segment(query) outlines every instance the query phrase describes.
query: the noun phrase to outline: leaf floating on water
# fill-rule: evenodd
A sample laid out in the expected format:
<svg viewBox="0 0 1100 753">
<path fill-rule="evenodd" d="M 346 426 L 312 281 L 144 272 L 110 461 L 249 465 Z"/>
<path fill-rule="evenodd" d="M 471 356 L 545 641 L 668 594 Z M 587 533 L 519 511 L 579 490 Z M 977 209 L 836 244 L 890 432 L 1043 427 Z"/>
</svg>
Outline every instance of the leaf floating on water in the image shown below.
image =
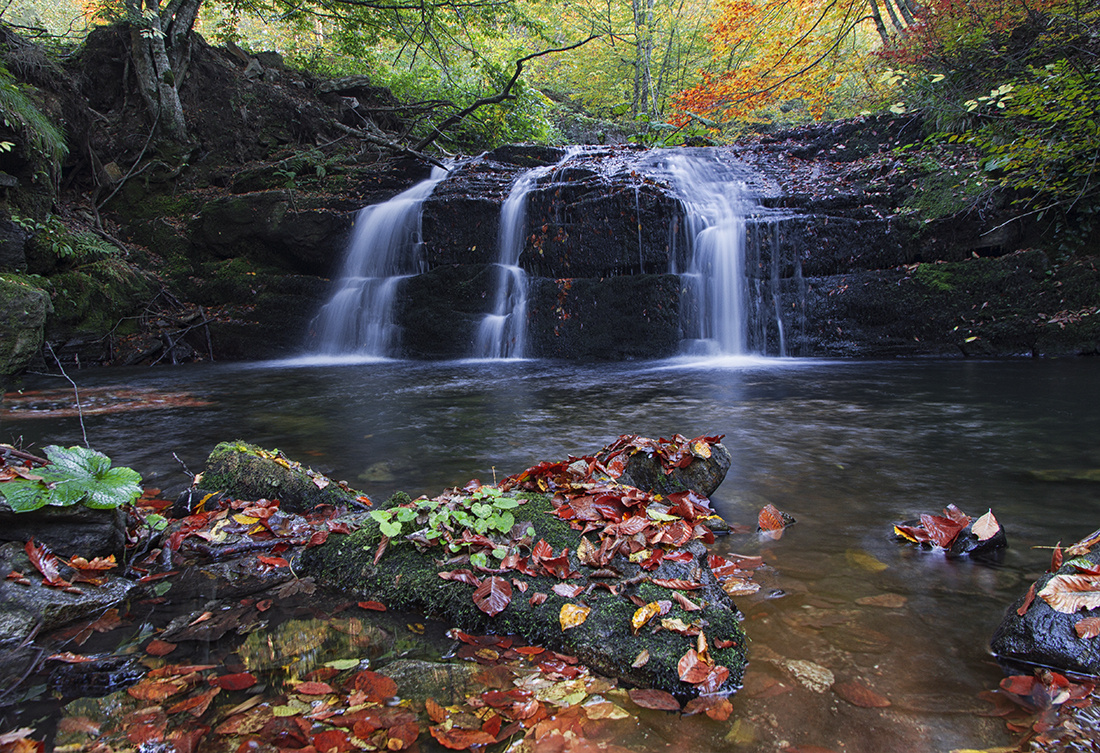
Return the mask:
<svg viewBox="0 0 1100 753">
<path fill-rule="evenodd" d="M 1084 609 L 1091 609 L 1100 607 L 1100 576 L 1078 575 L 1055 575 L 1037 595 L 1046 602 L 1055 610 L 1064 613 L 1071 613 Z"/>
<path fill-rule="evenodd" d="M 892 705 L 889 699 L 875 692 L 858 682 L 852 681 L 834 684 L 832 688 L 839 696 L 853 705 L 863 708 L 884 708 Z"/>
<path fill-rule="evenodd" d="M 680 711 L 681 707 L 679 702 L 668 692 L 656 689 L 629 689 L 628 695 L 632 702 L 641 708 L 666 711 Z"/>
<path fill-rule="evenodd" d="M 979 541 L 986 541 L 996 535 L 1001 528 L 999 523 L 989 509 L 987 512 L 974 521 L 971 531 Z"/>
<path fill-rule="evenodd" d="M 1081 620 L 1074 624 L 1074 629 L 1079 638 L 1084 639 L 1091 639 L 1100 636 L 1100 617 L 1089 617 Z"/>
<path fill-rule="evenodd" d="M 684 708 L 684 714 L 688 716 L 704 712 L 708 717 L 717 721 L 727 721 L 733 710 L 733 705 L 726 696 L 704 695 L 695 698 L 689 701 Z"/>
<path fill-rule="evenodd" d="M 769 503 L 762 508 L 758 516 L 758 530 L 765 532 L 780 532 L 787 524 L 784 514 L 776 508 L 773 504 Z"/>
<path fill-rule="evenodd" d="M 563 631 L 574 628 L 584 623 L 591 610 L 589 607 L 570 603 L 562 604 L 559 616 L 559 621 Z"/>
</svg>

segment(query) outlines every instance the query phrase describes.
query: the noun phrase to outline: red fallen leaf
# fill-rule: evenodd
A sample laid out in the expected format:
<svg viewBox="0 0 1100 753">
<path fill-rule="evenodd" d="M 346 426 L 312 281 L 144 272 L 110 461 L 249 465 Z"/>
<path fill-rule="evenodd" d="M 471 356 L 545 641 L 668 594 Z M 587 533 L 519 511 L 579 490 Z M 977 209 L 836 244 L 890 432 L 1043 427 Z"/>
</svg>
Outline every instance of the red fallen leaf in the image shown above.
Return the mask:
<svg viewBox="0 0 1100 753">
<path fill-rule="evenodd" d="M 482 731 L 495 737 L 496 738 L 500 731 L 502 726 L 502 717 L 498 714 L 493 714 L 482 726 Z"/>
<path fill-rule="evenodd" d="M 690 581 L 682 579 L 671 579 L 651 578 L 650 582 L 656 585 L 675 590 L 697 590 L 702 588 L 702 584 L 694 581 Z"/>
<path fill-rule="evenodd" d="M 466 583 L 475 587 L 480 587 L 482 582 L 470 569 L 462 569 L 451 571 L 442 571 L 437 574 L 442 579 Z"/>
<path fill-rule="evenodd" d="M 1003 678 L 1000 683 L 1000 688 L 1009 693 L 1023 697 L 1029 696 L 1039 682 L 1034 676 L 1018 675 Z"/>
<path fill-rule="evenodd" d="M 540 592 L 535 592 L 529 599 L 529 603 L 533 606 L 539 606 L 546 602 L 548 595 L 544 593 Z"/>
<path fill-rule="evenodd" d="M 482 693 L 476 697 L 487 706 L 494 708 L 504 708 L 516 703 L 526 702 L 532 695 L 531 691 L 513 687 L 507 690 L 490 690 Z"/>
<path fill-rule="evenodd" d="M 187 711 L 197 718 L 201 717 L 206 711 L 214 697 L 221 692 L 221 688 L 215 687 L 206 689 L 206 690 L 192 697 L 179 701 L 167 709 L 167 714 L 175 714 Z"/>
<path fill-rule="evenodd" d="M 90 562 L 82 556 L 76 556 L 68 560 L 67 564 L 75 569 L 83 571 L 102 571 L 114 569 L 118 565 L 114 554 L 106 558 L 100 557 L 95 557 Z"/>
<path fill-rule="evenodd" d="M 1074 629 L 1079 638 L 1084 639 L 1094 638 L 1100 635 L 1100 617 L 1089 617 L 1081 620 L 1074 624 Z"/>
<path fill-rule="evenodd" d="M 474 730 L 466 730 L 458 728 L 444 729 L 440 726 L 429 726 L 429 731 L 434 739 L 447 749 L 462 750 L 468 749 L 474 746 L 486 745 L 496 742 L 496 737 L 480 729 Z"/>
<path fill-rule="evenodd" d="M 1048 572 L 1056 572 L 1062 566 L 1063 560 L 1063 553 L 1059 541 L 1052 553 L 1051 563 Z"/>
<path fill-rule="evenodd" d="M 314 532 L 306 543 L 305 548 L 310 548 L 321 545 L 327 541 L 330 531 L 322 530 Z"/>
<path fill-rule="evenodd" d="M 416 740 L 419 735 L 419 724 L 415 721 L 413 721 L 393 726 L 387 729 L 387 733 L 388 737 L 386 745 L 388 750 L 403 750 L 410 747 Z"/>
<path fill-rule="evenodd" d="M 353 686 L 356 690 L 364 691 L 368 700 L 378 703 L 382 703 L 397 695 L 398 689 L 393 679 L 370 670 L 363 670 L 354 677 Z"/>
<path fill-rule="evenodd" d="M 1017 608 L 1016 613 L 1021 617 L 1025 615 L 1034 600 L 1036 593 L 1036 583 L 1033 582 L 1028 591 L 1021 606 Z"/>
<path fill-rule="evenodd" d="M 362 601 L 357 603 L 358 606 L 363 609 L 377 611 L 387 611 L 387 607 L 382 603 L 375 601 Z"/>
<path fill-rule="evenodd" d="M 713 668 L 711 664 L 704 662 L 695 649 L 690 649 L 679 659 L 677 667 L 679 676 L 682 681 L 690 684 L 697 685 L 707 680 Z"/>
<path fill-rule="evenodd" d="M 429 697 L 425 699 L 425 710 L 431 720 L 436 724 L 441 724 L 449 715 L 446 709 L 433 698 Z"/>
<path fill-rule="evenodd" d="M 189 687 L 188 683 L 178 678 L 164 679 L 152 679 L 147 677 L 138 683 L 127 688 L 127 693 L 132 697 L 139 700 L 158 704 L 170 697 L 184 691 Z"/>
<path fill-rule="evenodd" d="M 325 695 L 334 692 L 334 689 L 328 684 L 324 682 L 312 681 L 306 681 L 297 684 L 294 688 L 295 692 L 307 695 Z"/>
<path fill-rule="evenodd" d="M 680 711 L 681 707 L 679 702 L 668 692 L 656 689 L 629 689 L 628 695 L 632 702 L 640 707 L 653 710 Z"/>
<path fill-rule="evenodd" d="M 703 608 L 689 599 L 678 591 L 674 591 L 672 594 L 673 599 L 686 611 L 699 611 Z"/>
<path fill-rule="evenodd" d="M 700 694 L 711 694 L 716 693 L 720 690 L 727 680 L 729 676 L 729 668 L 719 665 L 712 668 L 705 679 L 701 682 L 697 684 L 696 688 Z"/>
<path fill-rule="evenodd" d="M 473 601 L 479 609 L 490 616 L 494 616 L 504 610 L 511 601 L 512 593 L 512 586 L 506 579 L 496 576 L 492 576 L 484 580 L 473 594 Z"/>
<path fill-rule="evenodd" d="M 44 545 L 35 545 L 33 537 L 25 545 L 24 549 L 33 564 L 42 576 L 45 584 L 52 587 L 68 587 L 72 584 L 61 577 L 58 570 L 60 562 Z"/>
<path fill-rule="evenodd" d="M 549 544 L 543 539 L 539 539 L 532 548 L 531 559 L 536 563 L 545 558 L 553 557 L 553 551 Z"/>
<path fill-rule="evenodd" d="M 957 507 L 953 510 L 959 514 L 948 517 L 925 514 L 920 515 L 921 524 L 933 543 L 943 548 L 950 548 L 951 544 L 958 535 L 970 522 L 970 518 L 958 512 Z M 950 505 L 944 511 L 950 513 L 954 506 Z"/>
<path fill-rule="evenodd" d="M 572 598 L 584 591 L 584 587 L 565 583 L 554 584 L 552 589 L 555 593 L 566 598 Z"/>
<path fill-rule="evenodd" d="M 884 708 L 892 705 L 889 699 L 871 690 L 860 683 L 854 681 L 835 683 L 832 688 L 836 694 L 853 705 L 863 708 Z"/>
<path fill-rule="evenodd" d="M 176 649 L 177 644 L 170 643 L 159 639 L 154 638 L 145 646 L 145 652 L 151 656 L 161 657 L 170 653 Z"/>
<path fill-rule="evenodd" d="M 562 554 L 555 557 L 543 558 L 541 563 L 546 573 L 550 575 L 564 580 L 570 578 L 573 574 L 570 569 L 568 557 L 568 549 L 564 549 Z"/>
<path fill-rule="evenodd" d="M 210 684 L 225 690 L 241 690 L 251 687 L 257 683 L 256 678 L 250 673 L 246 672 L 242 672 L 214 677 L 207 679 Z"/>
<path fill-rule="evenodd" d="M 696 697 L 688 702 L 684 709 L 684 715 L 688 716 L 703 713 L 717 721 L 727 721 L 733 710 L 733 706 L 727 697 L 710 695 Z"/>
<path fill-rule="evenodd" d="M 766 532 L 775 531 L 780 531 L 787 525 L 781 512 L 773 505 L 769 503 L 762 508 L 758 516 L 758 530 Z"/>
<path fill-rule="evenodd" d="M 279 557 L 273 557 L 265 555 L 258 555 L 257 558 L 259 562 L 272 568 L 279 567 L 289 567 L 289 562 L 285 558 Z"/>
<path fill-rule="evenodd" d="M 345 753 L 352 749 L 352 745 L 346 732 L 338 729 L 330 729 L 319 732 L 312 737 L 311 742 L 318 753 L 330 753 L 335 750 L 338 753 Z"/>
<path fill-rule="evenodd" d="M 534 656 L 543 653 L 546 649 L 540 646 L 521 646 L 514 649 L 517 653 L 526 656 Z"/>
<path fill-rule="evenodd" d="M 178 728 L 169 733 L 168 739 L 171 744 L 171 748 L 177 753 L 195 753 L 199 744 L 206 735 L 210 732 L 211 728 L 204 725 L 197 725 L 197 726 L 185 728 Z"/>
</svg>

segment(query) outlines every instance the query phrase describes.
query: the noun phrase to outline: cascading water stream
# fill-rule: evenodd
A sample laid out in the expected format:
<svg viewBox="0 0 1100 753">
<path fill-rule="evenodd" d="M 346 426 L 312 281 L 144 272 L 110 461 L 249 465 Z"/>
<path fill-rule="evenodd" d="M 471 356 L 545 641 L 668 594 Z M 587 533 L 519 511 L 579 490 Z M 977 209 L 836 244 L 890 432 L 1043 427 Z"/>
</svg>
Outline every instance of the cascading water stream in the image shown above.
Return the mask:
<svg viewBox="0 0 1100 753">
<path fill-rule="evenodd" d="M 472 354 L 474 358 L 491 359 L 523 358 L 526 335 L 527 275 L 519 264 L 526 237 L 526 208 L 528 195 L 540 179 L 556 170 L 580 150 L 573 147 L 556 164 L 534 168 L 521 174 L 514 183 L 501 208 L 498 235 L 499 260 L 496 265 L 497 277 L 493 310 L 482 319 L 479 326 Z"/>
<path fill-rule="evenodd" d="M 660 156 L 660 166 L 668 176 L 685 209 L 685 230 L 689 246 L 689 260 L 687 270 L 680 273 L 686 295 L 685 337 L 683 347 L 685 355 L 744 355 L 748 353 L 748 291 L 745 272 L 747 219 L 759 207 L 748 192 L 745 182 L 711 153 L 692 150 L 671 150 Z"/>
<path fill-rule="evenodd" d="M 399 347 L 400 331 L 393 318 L 393 306 L 398 288 L 404 279 L 422 270 L 418 251 L 421 240 L 420 223 L 422 205 L 448 171 L 436 167 L 430 177 L 389 200 L 360 210 L 356 219 L 346 258 L 333 295 L 320 311 L 313 325 L 313 351 L 324 355 L 395 356 Z"/>
</svg>

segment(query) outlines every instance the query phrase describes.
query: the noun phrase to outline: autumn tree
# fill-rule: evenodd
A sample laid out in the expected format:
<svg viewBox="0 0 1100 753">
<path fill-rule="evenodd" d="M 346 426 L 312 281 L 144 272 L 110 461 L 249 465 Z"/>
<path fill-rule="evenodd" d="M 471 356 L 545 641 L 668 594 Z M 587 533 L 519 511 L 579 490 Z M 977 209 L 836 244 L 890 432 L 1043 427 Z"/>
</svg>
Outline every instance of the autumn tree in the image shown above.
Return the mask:
<svg viewBox="0 0 1100 753">
<path fill-rule="evenodd" d="M 821 117 L 835 101 L 837 91 L 867 75 L 868 25 L 878 26 L 871 8 L 881 16 L 880 7 L 891 7 L 888 0 L 723 0 L 719 18 L 712 24 L 708 37 L 712 47 L 711 64 L 702 74 L 702 82 L 679 93 L 675 100 L 681 123 L 693 115 L 720 121 L 749 118 L 763 108 L 783 102 L 799 103 L 815 118 Z"/>
</svg>

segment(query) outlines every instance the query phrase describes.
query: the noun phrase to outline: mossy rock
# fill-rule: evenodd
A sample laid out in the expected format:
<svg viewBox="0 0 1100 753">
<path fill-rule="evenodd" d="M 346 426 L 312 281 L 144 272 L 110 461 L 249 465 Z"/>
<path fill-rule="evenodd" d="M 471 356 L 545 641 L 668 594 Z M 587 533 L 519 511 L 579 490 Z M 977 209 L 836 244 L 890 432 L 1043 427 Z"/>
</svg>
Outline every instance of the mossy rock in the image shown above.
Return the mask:
<svg viewBox="0 0 1100 753">
<path fill-rule="evenodd" d="M 32 285 L 19 275 L 0 276 L 0 388 L 5 378 L 24 369 L 42 346 L 44 328 L 48 315 L 54 312 L 49 296 L 42 290 Z"/>
<path fill-rule="evenodd" d="M 594 571 L 578 562 L 575 554 L 581 535 L 553 514 L 549 499 L 541 495 L 517 495 L 527 501 L 513 511 L 519 523 L 529 522 L 535 529 L 534 540 L 544 539 L 557 553 L 568 547 L 571 570 L 582 574 L 577 578 L 563 581 L 549 576 L 530 576 L 514 571 L 500 574 L 514 587 L 508 606 L 492 617 L 481 611 L 472 599 L 474 586 L 440 578 L 439 573 L 456 567 L 445 561 L 439 548 L 420 551 L 409 542 L 391 542 L 375 564 L 376 554 L 383 537 L 373 519 L 365 518 L 363 527 L 349 536 L 331 535 L 325 544 L 305 551 L 300 568 L 315 577 L 319 583 L 386 604 L 389 608 L 421 612 L 449 620 L 462 630 L 516 635 L 549 649 L 574 655 L 592 669 L 632 685 L 662 689 L 681 696 L 695 696 L 697 688 L 679 680 L 678 663 L 688 650 L 696 647 L 696 639 L 653 626 L 654 620 L 635 634 L 630 622 L 638 607 L 626 597 L 630 592 L 646 602 L 671 599 L 671 591 L 648 580 L 622 588 L 617 595 L 599 587 L 569 599 L 552 591 L 556 584 L 628 583 L 643 572 L 619 554 L 610 563 L 621 578 L 609 581 L 589 576 Z M 686 563 L 663 562 L 649 577 L 657 579 L 697 579 L 704 587 L 688 594 L 693 601 L 703 605 L 703 610 L 689 613 L 676 604 L 665 617 L 703 624 L 714 663 L 729 668 L 730 675 L 720 690 L 725 693 L 740 687 L 745 665 L 746 637 L 739 620 L 740 612 L 720 587 L 708 565 L 706 548 L 694 541 L 686 547 L 693 557 Z M 583 603 L 592 609 L 581 625 L 564 631 L 558 618 L 564 605 Z M 532 604 L 531 597 L 538 592 L 548 597 L 543 604 Z M 649 661 L 633 667 L 642 651 L 648 652 Z M 718 641 L 727 648 L 715 648 Z"/>
<path fill-rule="evenodd" d="M 335 481 L 289 460 L 277 450 L 269 451 L 241 441 L 218 444 L 208 457 L 202 477 L 202 488 L 224 492 L 234 498 L 250 500 L 263 499 L 279 499 L 282 510 L 301 513 L 307 512 L 318 505 L 344 506 L 350 508 L 364 508 L 359 499 L 362 495 L 342 482 Z"/>
</svg>

